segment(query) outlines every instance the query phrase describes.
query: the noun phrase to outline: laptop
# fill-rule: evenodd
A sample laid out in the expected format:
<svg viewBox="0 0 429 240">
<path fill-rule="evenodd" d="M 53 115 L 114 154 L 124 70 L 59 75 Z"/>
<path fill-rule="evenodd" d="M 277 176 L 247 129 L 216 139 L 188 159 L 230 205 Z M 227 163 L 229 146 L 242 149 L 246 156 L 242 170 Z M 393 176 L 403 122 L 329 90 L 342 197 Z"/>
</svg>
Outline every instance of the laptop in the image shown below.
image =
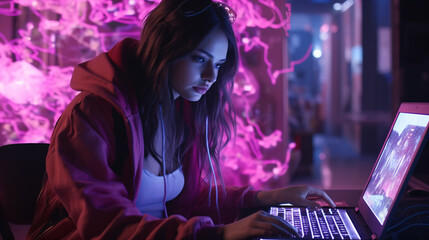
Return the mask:
<svg viewBox="0 0 429 240">
<path fill-rule="evenodd" d="M 386 234 L 390 222 L 393 217 L 392 213 L 397 206 L 419 157 L 425 146 L 428 138 L 429 118 L 429 103 L 402 103 L 398 111 L 370 176 L 358 202 L 358 206 L 352 207 L 323 208 L 315 211 L 302 207 L 286 206 L 282 205 L 265 208 L 270 214 L 282 217 L 297 228 L 302 233 L 302 237 L 294 237 L 294 239 L 382 239 Z"/>
</svg>

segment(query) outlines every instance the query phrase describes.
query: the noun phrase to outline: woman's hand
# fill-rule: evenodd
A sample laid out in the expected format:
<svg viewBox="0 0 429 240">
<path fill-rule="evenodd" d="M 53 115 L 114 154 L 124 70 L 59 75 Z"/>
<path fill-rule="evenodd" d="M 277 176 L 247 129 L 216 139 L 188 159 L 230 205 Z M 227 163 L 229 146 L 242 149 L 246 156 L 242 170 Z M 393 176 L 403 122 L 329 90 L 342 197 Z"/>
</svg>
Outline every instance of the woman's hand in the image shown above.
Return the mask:
<svg viewBox="0 0 429 240">
<path fill-rule="evenodd" d="M 282 203 L 290 203 L 297 206 L 307 206 L 311 208 L 319 208 L 320 204 L 315 201 L 312 201 L 307 198 L 312 197 L 316 197 L 320 198 L 328 203 L 331 207 L 335 207 L 335 204 L 331 198 L 322 190 L 308 186 L 292 186 L 273 190 L 263 191 L 259 192 L 256 197 L 257 203 L 259 205 L 270 205 Z"/>
<path fill-rule="evenodd" d="M 249 216 L 231 224 L 226 225 L 223 227 L 224 235 L 224 240 L 234 240 L 254 238 L 261 237 L 282 237 L 301 236 L 301 234 L 291 225 L 281 218 L 276 216 L 273 216 L 263 211 L 259 211 Z"/>
</svg>

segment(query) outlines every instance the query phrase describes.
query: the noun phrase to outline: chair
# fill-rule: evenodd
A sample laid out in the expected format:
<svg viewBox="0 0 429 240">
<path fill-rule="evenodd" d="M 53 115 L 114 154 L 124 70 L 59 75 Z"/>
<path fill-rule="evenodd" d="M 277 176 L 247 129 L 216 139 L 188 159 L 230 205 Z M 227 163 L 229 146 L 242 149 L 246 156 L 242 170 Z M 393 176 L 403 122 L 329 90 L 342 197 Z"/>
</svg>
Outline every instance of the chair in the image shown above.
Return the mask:
<svg viewBox="0 0 429 240">
<path fill-rule="evenodd" d="M 45 160 L 49 145 L 45 143 L 24 143 L 20 144 L 15 144 L 5 145 L 0 147 L 0 234 L 4 240 L 15 239 L 9 223 L 15 224 L 30 225 L 33 219 L 38 195 L 41 189 L 41 186 L 45 171 Z"/>
</svg>

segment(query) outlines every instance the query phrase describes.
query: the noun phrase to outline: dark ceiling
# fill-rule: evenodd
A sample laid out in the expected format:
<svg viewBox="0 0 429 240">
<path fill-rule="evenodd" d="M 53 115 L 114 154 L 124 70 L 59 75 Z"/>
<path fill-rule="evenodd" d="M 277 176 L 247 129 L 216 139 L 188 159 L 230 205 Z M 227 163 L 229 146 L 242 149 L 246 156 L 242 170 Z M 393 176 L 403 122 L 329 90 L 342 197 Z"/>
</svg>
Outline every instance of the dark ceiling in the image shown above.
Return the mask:
<svg viewBox="0 0 429 240">
<path fill-rule="evenodd" d="M 333 12 L 333 4 L 338 2 L 342 3 L 346 0 L 287 0 L 286 2 L 291 4 L 292 8 L 292 12 L 301 13 L 322 13 Z"/>
</svg>

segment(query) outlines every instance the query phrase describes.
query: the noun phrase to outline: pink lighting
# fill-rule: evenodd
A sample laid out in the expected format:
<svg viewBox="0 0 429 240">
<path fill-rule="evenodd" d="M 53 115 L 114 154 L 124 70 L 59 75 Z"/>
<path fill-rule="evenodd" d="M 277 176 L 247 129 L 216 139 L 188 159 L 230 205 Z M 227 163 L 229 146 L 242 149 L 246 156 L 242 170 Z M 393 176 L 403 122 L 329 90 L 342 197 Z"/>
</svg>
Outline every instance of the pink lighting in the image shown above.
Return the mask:
<svg viewBox="0 0 429 240">
<path fill-rule="evenodd" d="M 49 142 L 50 135 L 56 121 L 65 107 L 76 94 L 68 85 L 75 65 L 94 57 L 100 53 L 107 50 L 120 40 L 126 37 L 138 38 L 143 18 L 161 1 L 135 0 L 87 0 L 70 1 L 66 0 L 7 0 L 0 3 L 0 16 L 18 19 L 15 39 L 0 32 L 0 124 L 0 145 L 24 142 Z M 264 185 L 268 180 L 279 177 L 287 173 L 292 149 L 296 146 L 292 142 L 279 159 L 266 159 L 263 153 L 276 146 L 282 141 L 282 132 L 276 129 L 270 134 L 264 134 L 255 119 L 251 117 L 250 111 L 259 98 L 260 82 L 242 65 L 236 79 L 236 86 L 234 90 L 234 101 L 238 111 L 237 120 L 237 139 L 226 147 L 223 157 L 223 167 L 227 184 L 238 184 L 249 183 L 258 188 Z M 246 53 L 256 47 L 264 49 L 263 59 L 270 82 L 275 85 L 280 75 L 293 71 L 295 65 L 300 64 L 310 56 L 312 45 L 301 59 L 290 62 L 288 67 L 281 69 L 274 69 L 272 61 L 268 56 L 269 43 L 257 36 L 251 36 L 248 32 L 249 28 L 280 30 L 286 37 L 290 28 L 291 4 L 277 6 L 273 0 L 250 1 L 246 0 L 230 0 L 225 2 L 237 12 L 237 20 L 234 24 L 239 47 Z"/>
</svg>

